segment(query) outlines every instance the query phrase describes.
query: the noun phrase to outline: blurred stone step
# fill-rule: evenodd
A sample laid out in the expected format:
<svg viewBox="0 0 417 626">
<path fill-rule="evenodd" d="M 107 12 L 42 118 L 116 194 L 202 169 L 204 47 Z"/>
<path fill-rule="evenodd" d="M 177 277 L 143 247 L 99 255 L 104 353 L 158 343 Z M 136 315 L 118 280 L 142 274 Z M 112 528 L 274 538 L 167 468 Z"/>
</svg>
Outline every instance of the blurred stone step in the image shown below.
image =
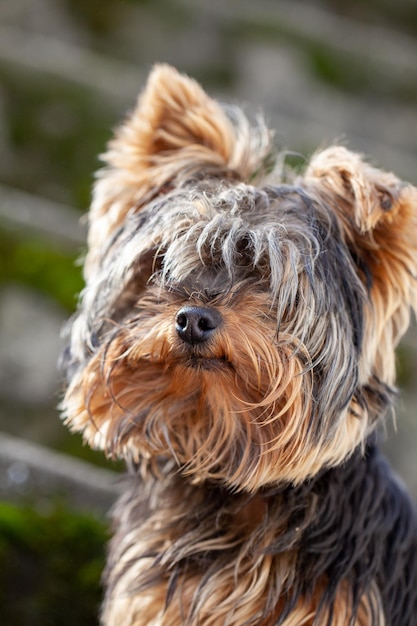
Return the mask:
<svg viewBox="0 0 417 626">
<path fill-rule="evenodd" d="M 64 499 L 64 502 L 70 506 L 102 516 L 107 513 L 121 491 L 122 478 L 120 474 L 96 467 L 84 462 L 50 450 L 44 447 L 4 433 L 0 433 L 0 499 L 28 502 L 47 506 L 48 501 Z"/>
<path fill-rule="evenodd" d="M 85 219 L 81 218 L 79 212 L 68 206 L 39 197 L 27 193 L 4 185 L 0 185 L 0 224 L 3 223 L 14 229 L 23 229 L 37 233 L 47 238 L 48 242 L 72 252 L 79 249 L 86 242 L 86 226 Z"/>
</svg>

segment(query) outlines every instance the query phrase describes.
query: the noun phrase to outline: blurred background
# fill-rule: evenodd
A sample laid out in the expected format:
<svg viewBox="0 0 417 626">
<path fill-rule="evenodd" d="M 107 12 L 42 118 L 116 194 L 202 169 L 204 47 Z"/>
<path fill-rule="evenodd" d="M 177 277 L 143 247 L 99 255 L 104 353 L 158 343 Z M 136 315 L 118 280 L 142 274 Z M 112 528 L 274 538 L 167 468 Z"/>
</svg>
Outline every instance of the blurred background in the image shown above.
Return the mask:
<svg viewBox="0 0 417 626">
<path fill-rule="evenodd" d="M 56 408 L 60 392 L 56 364 L 60 348 L 59 331 L 76 306 L 76 295 L 82 287 L 79 259 L 84 251 L 85 231 L 81 218 L 88 208 L 93 175 L 112 129 L 133 105 L 153 62 L 166 61 L 198 79 L 213 96 L 263 110 L 280 147 L 307 155 L 320 145 L 339 140 L 369 156 L 375 164 L 417 184 L 417 2 L 410 0 L 227 0 L 11 0 L 0 3 L 0 623 L 6 626 L 94 624 L 100 593 L 98 581 L 102 565 L 107 511 L 119 488 L 114 468 L 82 446 L 79 436 L 70 436 L 60 422 Z M 397 429 L 388 424 L 386 448 L 394 466 L 417 497 L 417 337 L 413 328 L 398 349 L 400 397 L 397 406 Z"/>
</svg>

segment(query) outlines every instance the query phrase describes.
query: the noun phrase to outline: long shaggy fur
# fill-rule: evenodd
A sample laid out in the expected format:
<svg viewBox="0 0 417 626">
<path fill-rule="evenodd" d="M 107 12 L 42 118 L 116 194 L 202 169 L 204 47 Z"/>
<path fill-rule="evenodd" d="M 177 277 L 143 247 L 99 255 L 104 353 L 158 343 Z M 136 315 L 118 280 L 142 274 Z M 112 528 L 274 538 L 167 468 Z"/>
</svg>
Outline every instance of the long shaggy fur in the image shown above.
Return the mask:
<svg viewBox="0 0 417 626">
<path fill-rule="evenodd" d="M 131 481 L 114 512 L 115 528 L 105 576 L 107 590 L 102 619 L 104 626 L 300 626 L 413 626 L 417 621 L 417 521 L 411 502 L 376 449 L 374 430 L 392 406 L 395 389 L 395 348 L 409 324 L 410 310 L 417 308 L 417 189 L 377 169 L 343 147 L 333 146 L 313 156 L 301 177 L 286 180 L 273 169 L 271 134 L 261 121 L 253 127 L 239 109 L 220 107 L 193 81 L 167 66 L 155 67 L 133 113 L 119 130 L 104 157 L 107 165 L 97 180 L 90 216 L 89 247 L 85 268 L 86 285 L 78 311 L 67 330 L 68 346 L 63 359 L 68 381 L 62 412 L 71 429 L 82 432 L 88 443 L 128 462 Z M 209 314 L 200 336 L 184 333 L 180 325 L 190 310 Z"/>
</svg>

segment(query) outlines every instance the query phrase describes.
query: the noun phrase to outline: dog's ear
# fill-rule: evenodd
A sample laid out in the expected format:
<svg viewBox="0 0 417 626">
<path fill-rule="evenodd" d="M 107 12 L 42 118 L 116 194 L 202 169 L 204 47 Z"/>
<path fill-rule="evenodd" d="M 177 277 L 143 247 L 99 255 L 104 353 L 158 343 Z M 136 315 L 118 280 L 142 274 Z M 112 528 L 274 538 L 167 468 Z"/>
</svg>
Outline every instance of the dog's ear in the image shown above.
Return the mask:
<svg viewBox="0 0 417 626">
<path fill-rule="evenodd" d="M 413 193 L 412 187 L 404 184 L 393 174 L 381 171 L 366 163 L 359 154 L 352 152 L 341 146 L 333 146 L 315 154 L 311 160 L 305 174 L 306 181 L 312 179 L 321 186 L 323 191 L 328 193 L 330 202 L 344 222 L 353 237 L 364 235 L 362 242 L 366 244 L 373 231 L 380 232 L 384 227 L 406 219 L 408 200 Z"/>
<path fill-rule="evenodd" d="M 205 174 L 246 180 L 257 170 L 269 151 L 270 135 L 261 124 L 256 130 L 251 129 L 245 116 L 233 108 L 230 118 L 216 101 L 210 98 L 196 82 L 167 65 L 157 65 L 153 70 L 133 112 L 117 132 L 103 158 L 108 167 L 101 171 L 96 185 L 90 214 L 89 257 L 87 261 L 87 270 L 93 264 L 96 253 L 116 228 L 121 225 L 128 212 L 137 210 L 159 194 L 165 193 L 188 179 Z"/>
<path fill-rule="evenodd" d="M 378 170 L 364 161 L 361 156 L 342 147 L 330 147 L 314 155 L 304 175 L 304 181 L 315 195 L 331 207 L 338 216 L 348 245 L 357 264 L 359 273 L 369 294 L 369 300 L 372 311 L 369 317 L 374 329 L 375 353 L 379 352 L 378 344 L 386 335 L 394 346 L 408 327 L 410 307 L 417 309 L 417 189 L 410 184 L 404 183 L 392 174 Z"/>
</svg>

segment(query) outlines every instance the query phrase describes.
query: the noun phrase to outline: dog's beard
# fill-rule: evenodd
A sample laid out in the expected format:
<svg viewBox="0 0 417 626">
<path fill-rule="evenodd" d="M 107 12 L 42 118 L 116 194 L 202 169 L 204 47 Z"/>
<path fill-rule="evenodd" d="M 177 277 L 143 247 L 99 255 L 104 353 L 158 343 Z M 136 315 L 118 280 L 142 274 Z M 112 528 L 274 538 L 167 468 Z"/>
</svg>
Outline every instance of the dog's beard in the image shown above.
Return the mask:
<svg viewBox="0 0 417 626">
<path fill-rule="evenodd" d="M 335 434 L 330 446 L 326 448 L 326 433 L 319 423 L 315 407 L 312 371 L 310 357 L 304 345 L 295 343 L 283 328 L 277 334 L 276 323 L 271 323 L 264 295 L 250 294 L 233 308 L 219 308 L 224 322 L 209 341 L 194 346 L 181 341 L 175 330 L 174 320 L 178 305 L 167 302 L 151 311 L 138 309 L 138 316 L 117 327 L 90 361 L 80 378 L 75 377 L 68 391 L 65 402 L 71 428 L 82 431 L 90 444 L 102 448 L 111 456 L 129 457 L 138 462 L 153 465 L 156 459 L 173 458 L 183 474 L 195 483 L 208 480 L 217 481 L 233 489 L 251 491 L 283 480 L 297 483 L 316 473 L 321 466 L 338 455 L 346 455 L 347 446 L 353 449 L 352 441 L 362 435 L 363 424 L 355 417 L 350 428 L 346 409 L 340 417 L 341 427 Z"/>
</svg>

